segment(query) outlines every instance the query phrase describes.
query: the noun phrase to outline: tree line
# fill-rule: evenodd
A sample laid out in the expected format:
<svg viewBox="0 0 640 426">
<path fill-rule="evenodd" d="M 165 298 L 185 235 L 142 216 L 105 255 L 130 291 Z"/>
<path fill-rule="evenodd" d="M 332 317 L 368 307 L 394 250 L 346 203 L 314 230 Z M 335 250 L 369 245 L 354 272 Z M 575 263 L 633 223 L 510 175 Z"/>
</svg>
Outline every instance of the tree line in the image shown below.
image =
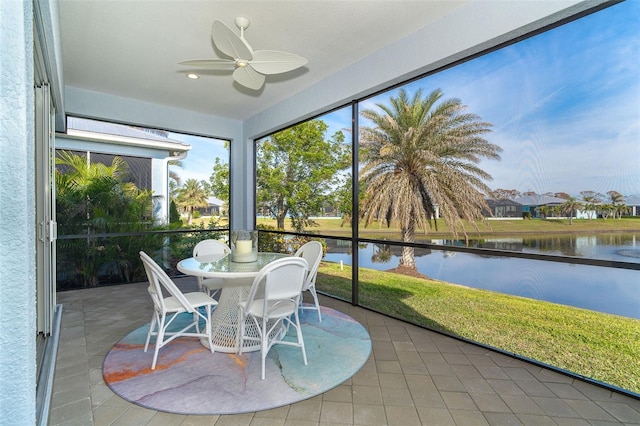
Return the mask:
<svg viewBox="0 0 640 426">
<path fill-rule="evenodd" d="M 604 219 L 608 219 L 609 217 L 621 219 L 623 215 L 629 212 L 629 208 L 626 204 L 624 195 L 614 190 L 607 191 L 606 195 L 590 190 L 585 190 L 580 192 L 580 199 L 572 196 L 564 192 L 537 194 L 532 191 L 526 191 L 522 193 L 515 189 L 497 189 L 489 192 L 489 197 L 495 200 L 513 200 L 522 196 L 545 195 L 563 199 L 566 200 L 563 204 L 555 206 L 539 206 L 539 212 L 543 217 L 556 216 L 563 214 L 569 215 L 570 223 L 578 210 L 585 210 L 590 220 L 593 219 L 593 215 L 598 215 Z"/>
</svg>

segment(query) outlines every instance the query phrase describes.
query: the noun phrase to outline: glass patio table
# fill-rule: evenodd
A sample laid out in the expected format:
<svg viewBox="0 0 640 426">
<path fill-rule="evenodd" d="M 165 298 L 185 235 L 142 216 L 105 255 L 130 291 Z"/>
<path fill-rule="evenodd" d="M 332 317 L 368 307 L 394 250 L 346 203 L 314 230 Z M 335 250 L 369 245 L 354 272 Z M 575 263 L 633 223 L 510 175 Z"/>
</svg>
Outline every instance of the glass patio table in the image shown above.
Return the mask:
<svg viewBox="0 0 640 426">
<path fill-rule="evenodd" d="M 238 338 L 239 302 L 247 298 L 254 279 L 263 267 L 275 260 L 290 256 L 286 254 L 259 252 L 256 261 L 243 263 L 231 261 L 231 254 L 219 254 L 188 258 L 180 261 L 177 265 L 178 270 L 188 275 L 208 278 L 212 277 L 221 278 L 223 283 L 217 307 L 213 312 L 211 322 L 212 343 L 214 351 L 229 353 L 239 353 Z M 255 337 L 259 336 L 258 330 L 253 321 L 248 320 L 245 324 L 245 333 Z M 260 349 L 260 345 L 253 342 L 244 342 L 243 351 L 254 351 Z M 201 339 L 202 345 L 209 347 L 207 339 Z M 276 330 L 277 333 L 283 330 Z"/>
</svg>

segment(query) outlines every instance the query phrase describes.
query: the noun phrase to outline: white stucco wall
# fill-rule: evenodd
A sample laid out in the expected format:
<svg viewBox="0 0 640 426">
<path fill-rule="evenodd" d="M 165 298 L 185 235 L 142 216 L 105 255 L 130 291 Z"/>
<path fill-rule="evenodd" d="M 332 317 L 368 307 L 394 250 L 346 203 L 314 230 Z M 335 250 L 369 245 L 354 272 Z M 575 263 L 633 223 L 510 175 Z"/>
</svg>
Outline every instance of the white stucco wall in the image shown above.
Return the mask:
<svg viewBox="0 0 640 426">
<path fill-rule="evenodd" d="M 33 68 L 32 45 L 33 47 L 31 1 L 2 1 L 0 11 L 0 207 L 0 425 L 34 425 L 36 420 L 35 397 L 36 368 L 35 341 L 36 332 L 35 297 L 35 232 L 34 163 Z"/>
</svg>

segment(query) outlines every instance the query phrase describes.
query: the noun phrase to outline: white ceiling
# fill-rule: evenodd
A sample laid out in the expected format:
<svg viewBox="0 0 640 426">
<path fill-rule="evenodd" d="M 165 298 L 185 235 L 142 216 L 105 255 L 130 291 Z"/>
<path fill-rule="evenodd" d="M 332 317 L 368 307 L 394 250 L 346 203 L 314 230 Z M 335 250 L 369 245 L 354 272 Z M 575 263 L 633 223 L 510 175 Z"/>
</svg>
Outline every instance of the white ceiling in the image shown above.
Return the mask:
<svg viewBox="0 0 640 426">
<path fill-rule="evenodd" d="M 60 0 L 60 26 L 64 84 L 68 86 L 239 120 L 244 120 L 322 80 L 358 60 L 414 32 L 462 5 L 465 1 L 414 1 L 374 0 L 323 1 L 301 0 L 275 1 L 155 0 Z M 310 60 L 305 67 L 285 74 L 267 76 L 266 84 L 260 91 L 253 91 L 234 83 L 230 72 L 196 70 L 202 77 L 197 80 L 186 79 L 186 72 L 195 70 L 176 64 L 184 60 L 216 58 L 210 33 L 213 20 L 219 19 L 235 30 L 234 18 L 238 16 L 248 17 L 251 23 L 244 36 L 254 50 L 279 50 L 298 54 Z"/>
</svg>

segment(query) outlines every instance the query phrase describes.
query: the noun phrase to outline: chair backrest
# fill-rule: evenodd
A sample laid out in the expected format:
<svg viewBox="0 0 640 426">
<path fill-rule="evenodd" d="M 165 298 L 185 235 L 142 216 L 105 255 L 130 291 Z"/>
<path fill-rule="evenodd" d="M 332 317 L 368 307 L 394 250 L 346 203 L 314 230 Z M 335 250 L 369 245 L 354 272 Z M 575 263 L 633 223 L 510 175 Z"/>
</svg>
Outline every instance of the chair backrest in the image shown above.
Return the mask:
<svg viewBox="0 0 640 426">
<path fill-rule="evenodd" d="M 193 257 L 198 257 L 215 254 L 230 254 L 231 250 L 228 245 L 224 243 L 217 240 L 211 239 L 207 239 L 201 241 L 197 243 L 193 250 Z"/>
<path fill-rule="evenodd" d="M 160 266 L 149 256 L 144 251 L 140 251 L 139 253 L 145 269 L 150 285 L 148 290 L 157 309 L 164 311 L 165 307 L 164 301 L 163 288 L 181 304 L 187 312 L 191 313 L 195 310 L 183 294 Z"/>
<path fill-rule="evenodd" d="M 304 258 L 292 256 L 276 260 L 263 267 L 255 278 L 248 297 L 247 306 L 250 306 L 257 294 L 264 294 L 264 301 L 283 300 L 297 300 L 301 293 L 308 270 L 308 263 Z"/>
<path fill-rule="evenodd" d="M 304 284 L 303 291 L 307 290 L 311 284 L 315 284 L 315 282 L 319 266 L 323 253 L 323 248 L 321 243 L 317 241 L 309 241 L 302 246 L 296 251 L 295 256 L 304 258 L 308 263 L 309 267 L 309 271 Z"/>
</svg>

